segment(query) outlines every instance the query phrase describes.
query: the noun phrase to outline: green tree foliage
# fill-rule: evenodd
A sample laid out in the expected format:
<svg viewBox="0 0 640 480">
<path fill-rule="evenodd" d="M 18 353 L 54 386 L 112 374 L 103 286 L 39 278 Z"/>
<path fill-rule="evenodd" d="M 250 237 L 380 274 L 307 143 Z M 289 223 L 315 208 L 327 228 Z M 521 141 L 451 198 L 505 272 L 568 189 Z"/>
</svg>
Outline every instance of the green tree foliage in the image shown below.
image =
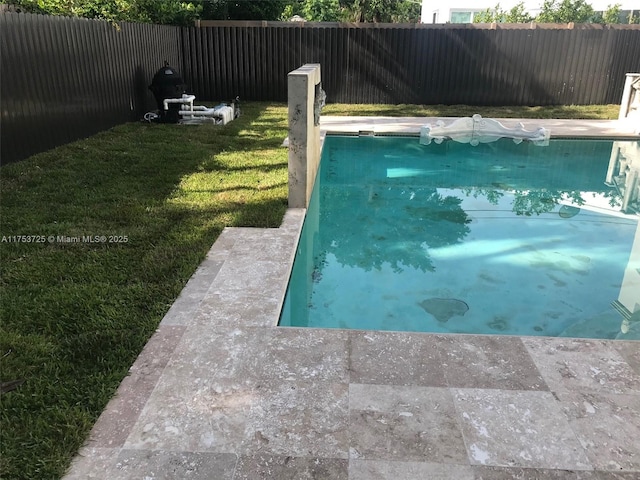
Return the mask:
<svg viewBox="0 0 640 480">
<path fill-rule="evenodd" d="M 615 24 L 620 23 L 620 14 L 621 4 L 616 4 L 614 5 L 609 5 L 607 9 L 603 14 L 602 21 L 606 24 Z"/>
<path fill-rule="evenodd" d="M 54 15 L 74 16 L 87 18 L 104 19 L 112 22 L 123 21 L 183 25 L 188 25 L 198 18 L 202 10 L 202 4 L 198 1 L 164 0 L 160 1 L 152 0 L 13 0 L 12 3 L 21 7 L 27 12 Z"/>
<path fill-rule="evenodd" d="M 591 21 L 594 23 L 605 24 L 617 24 L 622 22 L 620 6 L 621 5 L 617 4 L 612 6 L 610 4 L 605 12 L 595 12 L 595 13 Z"/>
<path fill-rule="evenodd" d="M 114 22 L 123 21 L 183 25 L 191 25 L 196 19 L 215 20 L 288 20 L 295 15 L 301 15 L 308 21 L 397 22 L 419 22 L 421 5 L 418 0 L 186 0 L 11 0 L 27 12 L 55 15 L 63 15 L 102 19 Z"/>
<path fill-rule="evenodd" d="M 584 0 L 544 0 L 541 12 L 536 19 L 537 22 L 544 23 L 567 23 L 571 22 L 580 23 L 589 23 L 594 17 L 594 8 Z"/>
<path fill-rule="evenodd" d="M 529 23 L 535 19 L 527 13 L 523 2 L 521 2 L 508 11 L 503 10 L 498 3 L 493 10 L 489 9 L 474 16 L 474 23 Z"/>
<path fill-rule="evenodd" d="M 323 21 L 339 21 L 341 18 L 341 8 L 338 0 L 304 0 L 302 8 L 302 15 L 305 20 L 310 21 L 322 22 Z"/>
<path fill-rule="evenodd" d="M 153 0 L 136 0 L 140 12 L 137 18 L 131 21 L 160 24 L 189 25 L 193 25 L 194 21 L 198 19 L 202 11 L 202 5 L 197 2 L 183 2 L 179 0 L 164 0 L 160 2 Z M 126 4 L 126 0 L 115 0 L 116 3 L 121 3 Z"/>
<path fill-rule="evenodd" d="M 291 2 L 285 6 L 278 20 L 285 21 L 289 21 L 293 16 L 297 15 L 302 16 L 302 5 L 298 2 Z"/>
<path fill-rule="evenodd" d="M 296 1 L 278 0 L 261 0 L 257 1 L 245 0 L 196 0 L 203 4 L 202 19 L 215 20 L 280 20 L 284 13 L 285 7 L 301 3 Z"/>
<path fill-rule="evenodd" d="M 344 18 L 346 21 L 359 22 L 397 23 L 414 23 L 420 21 L 421 3 L 414 0 L 347 0 L 340 3 L 343 5 Z"/>
<path fill-rule="evenodd" d="M 491 23 L 498 22 L 504 12 L 501 8 L 499 3 L 497 4 L 494 9 L 486 9 L 485 11 L 475 14 L 473 19 L 474 23 Z"/>
<path fill-rule="evenodd" d="M 420 0 L 287 0 L 286 4 L 280 18 L 287 21 L 294 15 L 301 15 L 306 21 L 335 21 L 358 22 L 399 23 L 414 23 L 420 21 L 421 5 Z"/>
<path fill-rule="evenodd" d="M 566 23 L 570 22 L 583 23 L 592 23 L 615 24 L 621 22 L 621 4 L 609 5 L 605 12 L 595 12 L 591 6 L 583 0 L 564 0 L 560 1 L 554 0 L 546 0 L 539 16 L 535 19 L 527 13 L 523 1 L 508 11 L 501 8 L 500 4 L 496 5 L 494 9 L 488 9 L 474 16 L 474 23 L 528 23 L 534 21 L 545 23 Z"/>
</svg>

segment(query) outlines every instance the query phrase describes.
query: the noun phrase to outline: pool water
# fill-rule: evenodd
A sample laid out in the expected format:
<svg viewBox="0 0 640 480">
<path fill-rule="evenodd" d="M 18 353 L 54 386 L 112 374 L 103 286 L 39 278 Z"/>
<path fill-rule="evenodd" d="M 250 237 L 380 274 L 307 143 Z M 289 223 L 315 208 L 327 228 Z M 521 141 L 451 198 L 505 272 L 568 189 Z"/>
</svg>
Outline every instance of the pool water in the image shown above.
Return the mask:
<svg viewBox="0 0 640 480">
<path fill-rule="evenodd" d="M 280 320 L 282 326 L 486 334 L 530 335 L 640 339 L 640 217 L 615 181 L 621 162 L 615 153 L 622 142 L 595 140 L 552 140 L 547 148 L 504 140 L 477 146 L 447 142 L 425 146 L 412 137 L 350 137 L 328 136 L 325 141 L 320 168 L 302 232 Z M 630 151 L 638 150 L 638 142 L 627 145 Z"/>
</svg>

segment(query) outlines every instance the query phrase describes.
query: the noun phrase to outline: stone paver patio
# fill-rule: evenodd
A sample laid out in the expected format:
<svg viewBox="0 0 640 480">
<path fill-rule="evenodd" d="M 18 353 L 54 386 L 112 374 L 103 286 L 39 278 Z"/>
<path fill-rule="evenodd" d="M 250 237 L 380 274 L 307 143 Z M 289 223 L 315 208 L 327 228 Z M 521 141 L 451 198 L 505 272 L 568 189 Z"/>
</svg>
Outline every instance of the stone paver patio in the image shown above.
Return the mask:
<svg viewBox="0 0 640 480">
<path fill-rule="evenodd" d="M 537 337 L 518 337 L 282 328 L 276 326 L 305 210 L 289 210 L 279 229 L 226 228 L 158 328 L 96 424 L 89 439 L 73 462 L 65 479 L 349 479 L 353 480 L 476 479 L 565 479 L 630 480 L 640 478 L 640 342 Z M 372 130 L 412 133 L 430 119 L 339 119 L 323 118 L 325 129 L 349 132 Z M 553 122 L 553 135 L 631 136 L 633 132 L 618 122 L 587 121 Z M 543 121 L 522 121 L 526 124 L 544 125 Z"/>
</svg>

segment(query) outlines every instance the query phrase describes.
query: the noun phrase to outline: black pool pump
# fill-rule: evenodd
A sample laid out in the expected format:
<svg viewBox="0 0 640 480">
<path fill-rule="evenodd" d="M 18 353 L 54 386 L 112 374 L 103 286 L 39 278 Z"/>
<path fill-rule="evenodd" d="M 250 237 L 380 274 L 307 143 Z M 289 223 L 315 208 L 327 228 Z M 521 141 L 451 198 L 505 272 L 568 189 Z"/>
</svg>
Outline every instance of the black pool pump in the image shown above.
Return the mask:
<svg viewBox="0 0 640 480">
<path fill-rule="evenodd" d="M 180 74 L 165 61 L 165 65 L 156 72 L 149 87 L 155 98 L 158 109 L 158 117 L 156 121 L 163 123 L 177 123 L 180 119 L 179 110 L 180 112 L 180 104 L 176 103 L 170 103 L 167 110 L 164 109 L 164 100 L 167 99 L 181 98 L 185 92 L 186 87 Z"/>
</svg>

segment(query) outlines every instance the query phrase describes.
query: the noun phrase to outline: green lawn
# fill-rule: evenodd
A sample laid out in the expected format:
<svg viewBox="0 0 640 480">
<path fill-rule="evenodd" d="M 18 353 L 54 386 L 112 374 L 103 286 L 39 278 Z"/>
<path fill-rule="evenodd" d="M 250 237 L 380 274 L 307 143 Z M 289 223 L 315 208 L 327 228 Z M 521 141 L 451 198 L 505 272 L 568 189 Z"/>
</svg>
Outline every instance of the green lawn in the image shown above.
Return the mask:
<svg viewBox="0 0 640 480">
<path fill-rule="evenodd" d="M 223 228 L 227 226 L 278 227 L 287 205 L 287 151 L 280 146 L 287 133 L 286 105 L 255 103 L 243 105 L 243 116 L 227 126 L 186 126 L 131 123 L 1 168 L 0 279 L 0 381 L 24 380 L 22 386 L 1 396 L 0 479 L 59 479 L 139 352 Z M 573 118 L 617 118 L 618 106 L 493 108 L 429 106 L 328 105 L 324 114 L 427 116 L 455 116 L 476 113 L 489 117 Z M 61 242 L 57 237 L 107 237 L 107 243 Z M 34 236 L 30 244 L 22 236 Z M 121 242 L 109 243 L 110 237 Z"/>
<path fill-rule="evenodd" d="M 322 112 L 325 115 L 360 115 L 442 117 L 454 117 L 471 116 L 476 113 L 480 113 L 485 118 L 528 118 L 551 119 L 617 119 L 619 111 L 619 105 L 567 106 L 535 107 L 479 107 L 463 105 L 456 105 L 450 106 L 440 105 L 357 105 L 332 104 L 325 106 Z"/>
</svg>

